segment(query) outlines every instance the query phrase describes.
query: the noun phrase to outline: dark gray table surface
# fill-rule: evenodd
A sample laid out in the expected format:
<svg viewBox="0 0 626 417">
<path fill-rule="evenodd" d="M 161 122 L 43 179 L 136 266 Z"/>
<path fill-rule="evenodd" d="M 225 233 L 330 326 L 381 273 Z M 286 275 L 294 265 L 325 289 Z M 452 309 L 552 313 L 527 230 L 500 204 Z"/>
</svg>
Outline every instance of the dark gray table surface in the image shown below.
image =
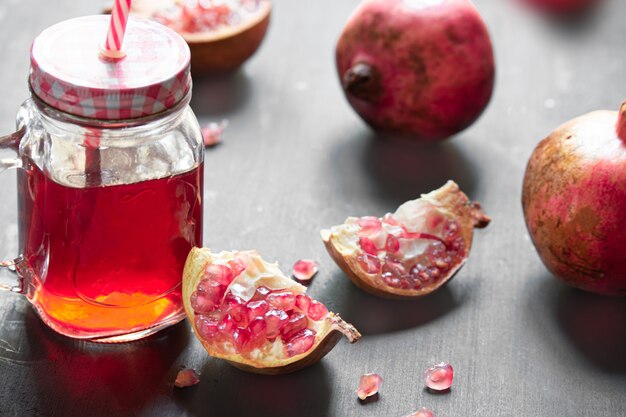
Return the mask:
<svg viewBox="0 0 626 417">
<path fill-rule="evenodd" d="M 432 408 L 438 416 L 626 416 L 626 300 L 598 297 L 567 288 L 552 278 L 537 258 L 522 221 L 520 194 L 524 165 L 535 144 L 562 121 L 597 108 L 615 109 L 626 96 L 626 3 L 608 0 L 595 14 L 572 24 L 550 22 L 525 8 L 517 0 L 476 0 L 493 36 L 498 66 L 496 91 L 484 116 L 464 133 L 436 146 L 417 147 L 383 141 L 365 126 L 343 99 L 334 69 L 334 45 L 342 27 L 358 0 L 277 1 L 267 39 L 258 53 L 238 73 L 217 79 L 196 79 L 192 106 L 202 123 L 226 118 L 231 122 L 222 145 L 206 152 L 205 244 L 216 250 L 257 248 L 266 259 L 279 261 L 288 271 L 294 261 L 305 256 L 319 260 L 322 269 L 308 291 L 360 328 L 364 338 L 354 346 L 343 341 L 318 365 L 290 376 L 266 377 L 247 374 L 207 356 L 185 322 L 144 341 L 122 345 L 98 345 L 66 339 L 43 326 L 23 296 L 0 293 L 0 415 L 7 416 L 368 416 L 401 416 L 423 405 Z M 384 214 L 402 202 L 441 185 L 451 177 L 494 218 L 490 227 L 475 234 L 475 245 L 467 265 L 448 286 L 426 298 L 412 302 L 385 301 L 365 294 L 352 285 L 326 254 L 318 234 L 319 229 L 342 222 L 347 215 Z M 11 132 L 16 109 L 27 94 L 28 51 L 32 39 L 46 27 L 62 19 L 98 12 L 98 2 L 62 0 L 1 0 L 0 5 L 0 132 Z M 15 173 L 0 176 L 0 253 L 7 259 L 18 251 Z M 451 393 L 435 396 L 424 391 L 421 374 L 428 365 L 444 359 L 453 364 L 457 373 Z M 378 371 L 384 379 L 379 401 L 361 405 L 354 394 L 361 373 Z M 184 390 L 173 389 L 171 382 L 182 364 L 202 371 L 200 385 Z"/>
</svg>

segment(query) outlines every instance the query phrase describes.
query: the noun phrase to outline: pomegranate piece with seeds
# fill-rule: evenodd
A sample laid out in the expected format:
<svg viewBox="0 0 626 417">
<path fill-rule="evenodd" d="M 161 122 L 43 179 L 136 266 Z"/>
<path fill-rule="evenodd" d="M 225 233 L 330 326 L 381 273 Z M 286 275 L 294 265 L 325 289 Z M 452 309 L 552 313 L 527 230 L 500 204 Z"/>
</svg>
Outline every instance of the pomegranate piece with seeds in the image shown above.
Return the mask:
<svg viewBox="0 0 626 417">
<path fill-rule="evenodd" d="M 174 383 L 175 387 L 182 388 L 191 386 L 195 385 L 199 383 L 199 376 L 194 369 L 181 369 L 178 373 Z"/>
<path fill-rule="evenodd" d="M 273 374 L 290 372 L 315 363 L 334 347 L 343 334 L 351 341 L 355 342 L 361 336 L 355 328 L 327 310 L 323 304 L 305 294 L 306 287 L 284 276 L 276 264 L 266 263 L 255 251 L 211 253 L 208 249 L 194 248 L 187 259 L 183 276 L 183 303 L 196 335 L 210 355 L 227 360 L 234 365 L 250 372 Z"/>
<path fill-rule="evenodd" d="M 358 389 L 357 394 L 360 400 L 364 400 L 368 398 L 377 394 L 382 383 L 382 377 L 375 373 L 369 373 L 361 376 Z"/>
<path fill-rule="evenodd" d="M 454 182 L 450 181 L 442 187 L 420 198 L 402 204 L 393 214 L 389 213 L 379 219 L 371 216 L 357 218 L 349 217 L 344 224 L 320 231 L 322 238 L 330 255 L 357 286 L 376 295 L 391 298 L 417 297 L 428 294 L 444 285 L 462 267 L 469 255 L 473 236 L 473 229 L 486 227 L 491 219 L 482 212 L 480 204 L 470 201 Z"/>
<path fill-rule="evenodd" d="M 451 365 L 446 362 L 442 362 L 428 368 L 424 373 L 424 380 L 427 387 L 434 391 L 444 391 L 449 389 L 452 385 L 454 373 Z"/>
<path fill-rule="evenodd" d="M 236 69 L 258 49 L 268 28 L 272 6 L 272 2 L 267 0 L 133 0 L 130 12 L 132 16 L 154 20 L 178 32 L 188 44 L 191 50 L 191 64 L 194 75 L 206 73 L 220 73 Z"/>
<path fill-rule="evenodd" d="M 306 259 L 302 259 L 297 261 L 294 265 L 293 269 L 293 273 L 294 278 L 300 281 L 309 281 L 317 274 L 318 270 L 318 266 L 315 261 Z"/>
</svg>

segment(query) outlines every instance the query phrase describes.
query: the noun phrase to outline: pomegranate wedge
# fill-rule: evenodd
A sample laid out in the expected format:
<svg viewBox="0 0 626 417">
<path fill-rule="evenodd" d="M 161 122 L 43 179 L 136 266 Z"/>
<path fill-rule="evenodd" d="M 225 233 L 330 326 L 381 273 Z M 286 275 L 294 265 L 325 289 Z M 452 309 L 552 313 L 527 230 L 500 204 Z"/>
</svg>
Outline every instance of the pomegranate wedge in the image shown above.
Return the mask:
<svg viewBox="0 0 626 417">
<path fill-rule="evenodd" d="M 393 214 L 389 213 L 381 218 L 370 216 L 358 218 L 350 217 L 343 224 L 321 231 L 321 236 L 330 255 L 357 286 L 373 294 L 389 298 L 419 297 L 428 294 L 444 285 L 464 264 L 470 252 L 474 228 L 482 228 L 488 225 L 490 218 L 484 214 L 479 203 L 471 202 L 454 181 L 448 181 L 443 187 L 419 198 L 402 204 Z"/>
<path fill-rule="evenodd" d="M 352 344 L 360 338 L 359 332 L 352 326 L 333 313 L 328 311 L 324 305 L 305 294 L 306 288 L 283 274 L 276 264 L 266 263 L 256 251 L 222 252 L 215 254 L 205 248 L 193 248 L 188 257 L 183 274 L 183 300 L 185 309 L 196 335 L 210 355 L 227 361 L 237 367 L 250 372 L 266 374 L 281 374 L 295 371 L 315 363 L 331 350 L 344 334 Z"/>
</svg>

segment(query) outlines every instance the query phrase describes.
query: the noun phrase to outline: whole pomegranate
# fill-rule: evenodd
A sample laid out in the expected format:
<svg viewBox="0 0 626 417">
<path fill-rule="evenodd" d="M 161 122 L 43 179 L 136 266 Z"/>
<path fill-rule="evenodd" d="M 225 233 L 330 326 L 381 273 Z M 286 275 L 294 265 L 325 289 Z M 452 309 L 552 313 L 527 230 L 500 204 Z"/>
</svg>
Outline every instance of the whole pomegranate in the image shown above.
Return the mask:
<svg viewBox="0 0 626 417">
<path fill-rule="evenodd" d="M 337 67 L 347 99 L 361 117 L 376 130 L 397 132 L 426 140 L 442 139 L 463 130 L 476 120 L 489 102 L 493 89 L 495 68 L 491 41 L 486 25 L 470 0 L 367 0 L 362 3 L 349 20 L 341 35 L 336 48 Z"/>
<path fill-rule="evenodd" d="M 599 2 L 596 0 L 524 0 L 528 3 L 540 9 L 553 14 L 566 14 L 579 13 Z"/>
<path fill-rule="evenodd" d="M 619 111 L 596 111 L 567 122 L 552 133 L 537 146 L 529 161 L 524 178 L 522 201 L 526 224 L 534 244 L 541 258 L 549 270 L 560 279 L 576 287 L 592 292 L 610 295 L 626 295 L 626 257 L 624 253 L 626 246 L 626 102 Z"/>
</svg>

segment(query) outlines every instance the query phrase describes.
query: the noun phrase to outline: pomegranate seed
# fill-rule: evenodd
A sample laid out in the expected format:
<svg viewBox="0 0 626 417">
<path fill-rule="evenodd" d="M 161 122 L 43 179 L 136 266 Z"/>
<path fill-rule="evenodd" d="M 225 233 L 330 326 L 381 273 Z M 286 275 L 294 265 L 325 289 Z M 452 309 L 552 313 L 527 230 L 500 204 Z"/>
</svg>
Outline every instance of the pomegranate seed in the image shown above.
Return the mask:
<svg viewBox="0 0 626 417">
<path fill-rule="evenodd" d="M 220 123 L 214 122 L 209 123 L 203 127 L 201 129 L 204 145 L 207 147 L 211 147 L 216 145 L 221 142 L 222 135 L 228 124 L 228 120 L 222 120 Z"/>
<path fill-rule="evenodd" d="M 426 407 L 422 407 L 422 408 L 404 417 L 435 417 L 434 413 Z"/>
<path fill-rule="evenodd" d="M 443 232 L 445 237 L 449 239 L 456 237 L 459 231 L 459 227 L 457 223 L 452 220 L 449 220 L 446 224 Z"/>
<path fill-rule="evenodd" d="M 296 296 L 296 307 L 306 314 L 308 314 L 309 307 L 311 303 L 312 299 L 306 295 L 302 294 L 300 294 Z"/>
<path fill-rule="evenodd" d="M 234 278 L 233 271 L 229 267 L 225 265 L 215 264 L 210 264 L 205 267 L 204 273 L 204 277 L 209 280 L 216 281 L 222 285 L 227 286 L 231 283 Z"/>
<path fill-rule="evenodd" d="M 417 282 L 424 283 L 428 283 L 432 281 L 434 277 L 431 274 L 431 268 L 427 268 L 427 267 L 423 265 L 418 263 L 411 269 L 410 273 L 410 277 Z"/>
<path fill-rule="evenodd" d="M 190 298 L 190 302 L 192 307 L 194 311 L 198 314 L 211 312 L 216 309 L 218 305 L 212 301 L 212 300 L 206 293 L 202 292 L 194 291 Z"/>
<path fill-rule="evenodd" d="M 178 372 L 174 384 L 175 387 L 182 388 L 191 386 L 195 385 L 199 383 L 199 376 L 194 369 L 183 369 Z"/>
<path fill-rule="evenodd" d="M 389 253 L 393 254 L 399 251 L 400 247 L 400 244 L 398 239 L 392 235 L 388 235 L 385 246 L 385 250 Z"/>
<path fill-rule="evenodd" d="M 318 271 L 318 266 L 316 262 L 312 260 L 308 260 L 298 260 L 295 264 L 293 268 L 293 275 L 297 280 L 304 281 L 308 281 L 312 279 L 316 275 Z"/>
<path fill-rule="evenodd" d="M 267 326 L 265 320 L 262 318 L 257 318 L 251 322 L 248 328 L 250 332 L 250 344 L 251 348 L 262 347 L 266 340 L 267 331 L 266 333 Z"/>
<path fill-rule="evenodd" d="M 395 288 L 400 288 L 402 287 L 402 283 L 401 279 L 397 277 L 390 273 L 384 273 L 382 276 L 384 282 L 389 286 Z"/>
<path fill-rule="evenodd" d="M 378 252 L 378 250 L 372 240 L 366 237 L 361 237 L 359 240 L 359 244 L 360 246 L 366 254 L 374 255 L 375 256 Z"/>
<path fill-rule="evenodd" d="M 328 314 L 328 310 L 323 304 L 316 300 L 312 300 L 308 309 L 307 314 L 312 320 L 317 321 L 324 319 Z"/>
<path fill-rule="evenodd" d="M 199 335 L 202 339 L 207 340 L 214 337 L 217 333 L 219 324 L 217 320 L 201 315 L 196 315 L 194 319 L 195 328 Z"/>
<path fill-rule="evenodd" d="M 254 320 L 256 318 L 261 317 L 261 319 L 268 310 L 269 310 L 269 306 L 267 302 L 263 300 L 253 301 L 248 302 L 247 307 L 248 313 L 248 317 L 250 321 Z"/>
<path fill-rule="evenodd" d="M 271 292 L 267 297 L 267 302 L 273 307 L 282 310 L 286 312 L 293 310 L 295 306 L 296 298 L 294 293 L 288 290 L 280 290 Z"/>
<path fill-rule="evenodd" d="M 358 255 L 357 260 L 363 270 L 370 274 L 375 274 L 380 272 L 381 265 L 379 259 L 376 257 L 368 254 Z"/>
<path fill-rule="evenodd" d="M 373 373 L 369 373 L 361 376 L 359 386 L 357 393 L 359 398 L 363 400 L 378 393 L 380 387 L 382 383 L 382 378 L 380 375 Z"/>
<path fill-rule="evenodd" d="M 305 329 L 300 332 L 296 334 L 290 339 L 286 345 L 286 352 L 288 357 L 292 357 L 306 352 L 310 350 L 313 346 L 315 342 L 316 332 L 310 329 Z"/>
<path fill-rule="evenodd" d="M 446 362 L 442 362 L 428 368 L 424 373 L 424 379 L 427 387 L 432 390 L 437 391 L 441 391 L 449 389 L 452 385 L 454 372 L 452 366 Z"/>
<path fill-rule="evenodd" d="M 251 337 L 250 330 L 246 328 L 239 328 L 233 332 L 233 341 L 235 346 L 239 352 L 245 352 L 248 350 L 248 346 Z"/>
<path fill-rule="evenodd" d="M 406 276 L 407 274 L 406 270 L 403 264 L 398 260 L 390 257 L 386 257 L 385 262 L 382 269 L 383 274 L 390 274 L 398 278 Z"/>
<path fill-rule="evenodd" d="M 196 289 L 199 293 L 200 292 L 206 293 L 208 287 L 210 286 L 211 280 L 205 278 L 200 281 Z"/>
<path fill-rule="evenodd" d="M 228 262 L 232 271 L 233 277 L 234 279 L 238 276 L 247 268 L 245 264 L 241 259 L 235 258 Z"/>
<path fill-rule="evenodd" d="M 307 328 L 308 324 L 308 320 L 306 316 L 299 312 L 295 312 L 291 314 L 288 320 L 282 327 L 280 330 L 283 341 L 286 341 L 290 339 L 297 333 Z"/>
<path fill-rule="evenodd" d="M 288 319 L 288 315 L 282 310 L 273 309 L 268 311 L 265 315 L 267 338 L 271 340 L 276 338 L 280 332 L 280 328 L 286 323 Z"/>
<path fill-rule="evenodd" d="M 380 231 L 382 226 L 381 221 L 377 217 L 369 216 L 358 218 L 357 223 L 360 227 L 358 234 L 361 236 L 367 237 Z"/>
<path fill-rule="evenodd" d="M 257 288 L 254 296 L 253 297 L 254 300 L 265 300 L 267 296 L 271 293 L 270 289 L 264 286 L 260 286 L 262 287 Z"/>
<path fill-rule="evenodd" d="M 224 312 L 230 315 L 234 322 L 240 327 L 247 327 L 248 323 L 248 310 L 244 302 L 241 298 L 229 293 L 224 299 L 223 308 Z"/>
<path fill-rule="evenodd" d="M 226 335 L 230 337 L 234 331 L 237 327 L 237 326 L 233 319 L 228 315 L 226 315 L 222 321 L 218 326 L 218 331 L 224 335 Z"/>
</svg>

